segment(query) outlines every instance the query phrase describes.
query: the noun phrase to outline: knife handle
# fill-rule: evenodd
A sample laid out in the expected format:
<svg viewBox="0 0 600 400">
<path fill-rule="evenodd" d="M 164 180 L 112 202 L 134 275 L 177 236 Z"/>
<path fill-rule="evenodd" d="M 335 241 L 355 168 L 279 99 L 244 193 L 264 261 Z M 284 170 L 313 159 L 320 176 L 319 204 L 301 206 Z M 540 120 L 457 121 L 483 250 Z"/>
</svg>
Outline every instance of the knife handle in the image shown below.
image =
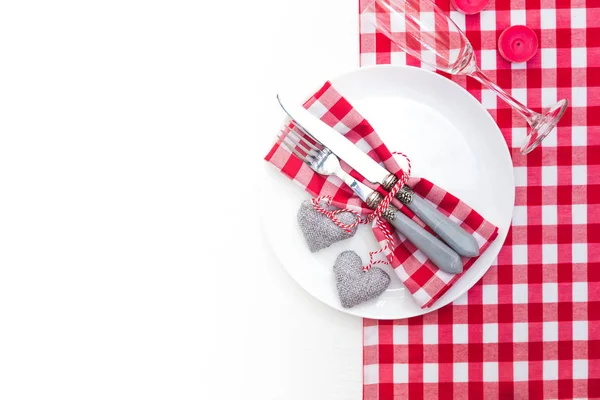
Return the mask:
<svg viewBox="0 0 600 400">
<path fill-rule="evenodd" d="M 445 242 L 461 256 L 474 257 L 479 255 L 479 246 L 474 237 L 456 223 L 443 214 L 428 202 L 414 193 L 409 187 L 405 186 L 397 193 L 396 198 L 408 207 L 412 211 Z"/>
<path fill-rule="evenodd" d="M 451 274 L 457 274 L 462 272 L 463 266 L 460 256 L 446 244 L 431 234 L 391 204 L 383 215 L 386 220 L 400 233 L 404 236 L 416 247 L 420 250 L 441 270 Z"/>
</svg>

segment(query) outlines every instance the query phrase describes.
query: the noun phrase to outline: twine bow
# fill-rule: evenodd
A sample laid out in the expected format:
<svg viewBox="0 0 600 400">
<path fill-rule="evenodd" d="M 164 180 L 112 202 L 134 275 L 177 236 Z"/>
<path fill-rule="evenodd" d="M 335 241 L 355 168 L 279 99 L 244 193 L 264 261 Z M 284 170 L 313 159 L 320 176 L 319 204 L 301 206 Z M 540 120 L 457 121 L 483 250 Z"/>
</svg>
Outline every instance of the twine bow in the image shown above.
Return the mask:
<svg viewBox="0 0 600 400">
<path fill-rule="evenodd" d="M 339 227 L 348 232 L 360 224 L 365 224 L 370 223 L 374 220 L 378 227 L 383 231 L 386 242 L 385 246 L 376 251 L 369 252 L 369 263 L 362 267 L 363 271 L 367 271 L 377 264 L 389 264 L 389 262 L 384 260 L 373 260 L 374 256 L 389 249 L 393 258 L 392 250 L 395 246 L 392 234 L 385 223 L 382 215 L 388 208 L 393 199 L 398 192 L 406 183 L 410 177 L 411 169 L 411 164 L 410 160 L 405 154 L 398 152 L 391 153 L 403 156 L 406 159 L 408 167 L 406 172 L 401 170 L 402 175 L 398 181 L 378 205 L 373 212 L 369 213 L 364 217 L 358 212 L 347 208 L 332 210 L 329 209 L 332 203 L 332 198 L 327 195 L 312 199 L 312 204 L 315 209 L 326 216 Z M 356 216 L 356 220 L 351 224 L 346 224 L 340 221 L 336 216 L 344 212 L 349 212 Z M 326 203 L 325 207 L 320 206 L 322 202 Z"/>
</svg>

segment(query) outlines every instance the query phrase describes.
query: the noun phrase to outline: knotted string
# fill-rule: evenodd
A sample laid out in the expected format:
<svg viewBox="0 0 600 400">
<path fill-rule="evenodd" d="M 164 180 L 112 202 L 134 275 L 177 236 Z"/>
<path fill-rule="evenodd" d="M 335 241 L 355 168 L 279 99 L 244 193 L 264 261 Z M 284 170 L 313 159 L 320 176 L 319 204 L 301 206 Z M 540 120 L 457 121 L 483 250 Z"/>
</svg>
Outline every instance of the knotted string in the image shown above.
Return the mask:
<svg viewBox="0 0 600 400">
<path fill-rule="evenodd" d="M 327 195 L 312 199 L 312 204 L 315 209 L 326 216 L 339 227 L 349 233 L 360 224 L 367 224 L 374 220 L 378 227 L 384 234 L 386 242 L 385 246 L 376 251 L 369 252 L 369 263 L 361 269 L 367 271 L 377 264 L 391 264 L 385 260 L 373 260 L 374 256 L 389 249 L 393 258 L 392 250 L 395 246 L 392 234 L 388 228 L 382 216 L 387 209 L 397 193 L 406 183 L 410 177 L 411 169 L 411 164 L 410 160 L 405 154 L 398 152 L 391 153 L 403 156 L 407 162 L 407 171 L 401 170 L 402 176 L 394 186 L 377 206 L 373 212 L 369 213 L 364 217 L 358 212 L 347 208 L 332 210 L 328 210 L 332 203 L 332 198 Z M 350 224 L 346 224 L 339 220 L 336 215 L 344 212 L 349 212 L 355 216 L 356 220 Z M 325 207 L 320 206 L 322 202 L 326 203 Z"/>
</svg>

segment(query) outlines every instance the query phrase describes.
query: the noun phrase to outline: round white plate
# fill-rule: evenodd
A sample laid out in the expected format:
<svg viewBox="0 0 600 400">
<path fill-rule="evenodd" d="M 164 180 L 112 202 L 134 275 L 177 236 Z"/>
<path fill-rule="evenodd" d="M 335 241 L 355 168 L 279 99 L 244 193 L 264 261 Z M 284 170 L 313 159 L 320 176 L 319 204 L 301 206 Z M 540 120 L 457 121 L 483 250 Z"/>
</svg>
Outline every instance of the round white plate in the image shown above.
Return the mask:
<svg viewBox="0 0 600 400">
<path fill-rule="evenodd" d="M 296 214 L 301 202 L 311 196 L 268 163 L 264 165 L 261 196 L 277 201 L 262 202 L 261 216 L 265 234 L 284 267 L 298 284 L 315 297 L 331 307 L 353 315 L 376 319 L 398 319 L 411 317 L 433 311 L 453 301 L 473 286 L 484 274 L 495 260 L 509 230 L 514 204 L 514 187 L 512 162 L 504 138 L 493 119 L 479 102 L 460 86 L 441 76 L 419 68 L 387 65 L 360 68 L 330 80 L 333 85 L 373 126 L 391 151 L 402 151 L 411 158 L 414 176 L 423 176 L 459 197 L 500 229 L 498 237 L 451 289 L 430 308 L 421 309 L 390 268 L 385 268 L 393 279 L 387 291 L 377 298 L 349 309 L 342 308 L 337 293 L 332 269 L 336 258 L 344 250 L 355 250 L 364 261 L 368 261 L 368 252 L 379 249 L 368 225 L 360 226 L 356 235 L 351 239 L 339 242 L 314 254 L 309 251 L 296 221 Z M 304 94 L 306 99 L 320 87 Z"/>
</svg>

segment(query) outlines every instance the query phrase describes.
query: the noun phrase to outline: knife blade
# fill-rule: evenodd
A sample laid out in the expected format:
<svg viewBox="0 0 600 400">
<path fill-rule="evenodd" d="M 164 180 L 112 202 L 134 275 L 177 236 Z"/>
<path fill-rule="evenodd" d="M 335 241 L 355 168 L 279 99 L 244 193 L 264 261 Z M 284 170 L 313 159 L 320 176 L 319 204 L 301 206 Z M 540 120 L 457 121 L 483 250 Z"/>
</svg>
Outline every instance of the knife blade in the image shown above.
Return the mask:
<svg viewBox="0 0 600 400">
<path fill-rule="evenodd" d="M 376 184 L 380 184 L 389 192 L 399 179 L 379 164 L 344 136 L 316 117 L 298 103 L 288 101 L 286 96 L 279 94 L 277 98 L 281 107 L 295 123 L 307 132 L 363 176 L 367 180 Z M 474 237 L 426 201 L 418 196 L 405 186 L 395 196 L 412 211 L 443 240 L 461 256 L 472 257 L 479 255 L 479 246 Z"/>
</svg>

